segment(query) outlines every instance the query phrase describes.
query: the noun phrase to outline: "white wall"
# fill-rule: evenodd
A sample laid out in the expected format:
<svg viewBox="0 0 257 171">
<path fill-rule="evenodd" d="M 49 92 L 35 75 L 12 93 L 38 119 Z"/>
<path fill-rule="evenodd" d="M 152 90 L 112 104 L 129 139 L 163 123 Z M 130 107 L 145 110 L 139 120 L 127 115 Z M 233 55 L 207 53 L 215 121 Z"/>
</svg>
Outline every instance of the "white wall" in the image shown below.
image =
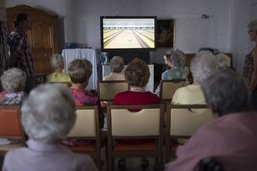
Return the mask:
<svg viewBox="0 0 257 171">
<path fill-rule="evenodd" d="M 218 0 L 212 1 L 208 0 L 160 0 L 156 1 L 142 0 L 132 0 L 128 1 L 112 0 L 104 0 L 100 1 L 90 0 L 78 0 L 76 13 L 80 15 L 77 19 L 77 25 L 79 36 L 77 33 L 76 42 L 85 43 L 94 48 L 100 48 L 99 20 L 101 15 L 147 15 L 156 16 L 159 18 L 174 18 L 176 21 L 176 31 L 175 46 L 187 53 L 196 52 L 201 46 L 209 46 L 221 49 L 223 51 L 228 51 L 228 46 L 226 42 L 228 41 L 228 27 L 229 11 L 227 10 L 229 6 L 229 0 Z M 210 19 L 200 19 L 203 13 L 210 15 Z"/>
<path fill-rule="evenodd" d="M 253 5 L 257 0 L 169 0 L 160 0 L 156 1 L 142 0 L 93 0 L 10 0 L 6 0 L 6 6 L 8 7 L 23 3 L 35 7 L 47 10 L 60 16 L 63 21 L 63 42 L 74 42 L 95 48 L 100 48 L 100 33 L 99 29 L 100 23 L 100 16 L 115 15 L 124 15 L 128 16 L 139 15 L 147 15 L 156 16 L 161 19 L 166 19 L 173 18 L 176 22 L 175 47 L 180 49 L 187 53 L 195 53 L 200 47 L 207 46 L 220 49 L 221 51 L 228 52 L 233 54 L 233 64 L 240 73 L 241 73 L 244 56 L 251 49 L 253 45 L 248 38 L 246 26 L 249 20 L 257 17 L 257 5 Z M 151 62 L 163 62 L 162 57 L 165 50 L 163 48 L 151 53 Z M 207 19 L 201 18 L 201 14 L 206 14 L 211 17 Z"/>
</svg>

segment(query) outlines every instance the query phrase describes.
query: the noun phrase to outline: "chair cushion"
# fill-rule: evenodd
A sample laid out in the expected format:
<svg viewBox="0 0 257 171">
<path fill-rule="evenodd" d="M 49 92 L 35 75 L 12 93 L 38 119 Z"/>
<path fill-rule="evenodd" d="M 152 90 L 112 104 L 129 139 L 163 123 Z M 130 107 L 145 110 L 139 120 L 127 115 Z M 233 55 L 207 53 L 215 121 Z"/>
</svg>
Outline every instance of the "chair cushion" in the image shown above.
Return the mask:
<svg viewBox="0 0 257 171">
<path fill-rule="evenodd" d="M 120 151 L 124 152 L 125 151 L 135 151 L 133 150 L 138 151 L 156 151 L 157 149 L 157 147 L 155 141 L 148 141 L 144 143 L 137 143 L 139 144 L 131 143 L 126 143 L 118 142 L 116 143 L 114 149 L 113 147 L 113 151 L 117 152 Z"/>
</svg>

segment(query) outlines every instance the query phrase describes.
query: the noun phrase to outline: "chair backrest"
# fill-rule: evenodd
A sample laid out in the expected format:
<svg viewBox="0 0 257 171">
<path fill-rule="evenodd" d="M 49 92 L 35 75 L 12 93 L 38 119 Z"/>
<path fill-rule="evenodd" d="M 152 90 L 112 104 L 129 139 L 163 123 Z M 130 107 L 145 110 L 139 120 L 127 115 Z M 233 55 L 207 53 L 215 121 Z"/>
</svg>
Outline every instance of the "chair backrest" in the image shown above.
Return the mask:
<svg viewBox="0 0 257 171">
<path fill-rule="evenodd" d="M 123 80 L 118 81 L 116 80 L 114 81 L 98 81 L 97 91 L 99 99 L 102 101 L 112 101 L 114 97 L 117 93 L 129 90 L 129 86 L 127 82 Z"/>
<path fill-rule="evenodd" d="M 163 111 L 163 105 L 112 105 L 108 106 L 107 110 L 108 112 L 108 135 L 111 136 L 127 137 L 150 136 L 159 136 L 162 131 Z M 133 109 L 139 109 L 141 110 L 135 112 L 130 110 Z"/>
<path fill-rule="evenodd" d="M 68 135 L 68 137 L 74 137 L 79 138 L 79 137 L 83 138 L 87 137 L 90 138 L 98 137 L 100 132 L 99 123 L 98 106 L 96 105 L 92 105 L 94 106 L 83 106 L 77 107 L 76 112 L 77 117 L 74 126 Z"/>
<path fill-rule="evenodd" d="M 174 94 L 177 89 L 184 86 L 186 86 L 190 83 L 185 79 L 181 79 L 177 80 L 161 80 L 160 85 L 160 99 L 163 101 L 171 101 Z"/>
<path fill-rule="evenodd" d="M 21 124 L 20 117 L 20 106 L 0 106 L 0 137 L 5 138 L 13 138 L 24 139 L 24 133 L 23 128 Z"/>
<path fill-rule="evenodd" d="M 168 116 L 167 117 L 167 122 L 168 122 L 167 126 L 170 136 L 186 136 L 190 137 L 193 133 L 194 134 L 197 129 L 206 123 L 214 119 L 214 116 L 212 112 L 207 106 L 208 105 L 177 105 L 169 104 L 167 107 Z"/>
</svg>

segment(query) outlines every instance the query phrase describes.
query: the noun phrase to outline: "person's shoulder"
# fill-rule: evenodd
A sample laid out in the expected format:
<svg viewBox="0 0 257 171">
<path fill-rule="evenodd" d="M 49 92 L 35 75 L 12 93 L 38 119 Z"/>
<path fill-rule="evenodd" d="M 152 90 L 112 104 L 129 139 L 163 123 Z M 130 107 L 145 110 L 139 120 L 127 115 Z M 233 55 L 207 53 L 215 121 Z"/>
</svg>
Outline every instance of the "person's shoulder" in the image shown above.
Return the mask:
<svg viewBox="0 0 257 171">
<path fill-rule="evenodd" d="M 71 82 L 70 78 L 68 74 L 64 73 L 53 72 L 53 73 L 48 74 L 47 77 L 47 82 Z"/>
<path fill-rule="evenodd" d="M 144 92 L 144 95 L 142 95 L 142 98 L 144 96 L 145 98 L 152 99 L 153 103 L 160 103 L 160 97 L 156 94 L 152 92 L 148 91 Z"/>
<path fill-rule="evenodd" d="M 238 131 L 238 132 L 244 128 L 248 128 L 253 129 L 257 132 L 256 121 L 257 123 L 257 113 L 255 112 L 239 112 L 237 113 L 230 113 L 220 117 L 216 118 L 209 122 L 199 129 L 199 132 L 203 132 L 210 131 L 217 132 L 217 134 L 220 130 L 221 132 L 226 130 L 229 131 Z"/>
<path fill-rule="evenodd" d="M 75 167 L 80 169 L 76 171 L 87 171 L 85 170 L 90 171 L 95 171 L 97 170 L 95 164 L 91 158 L 92 157 L 87 156 L 89 155 L 84 154 L 72 153 L 73 154 L 72 157 L 72 161 L 76 162 L 76 164 L 77 166 Z"/>
<path fill-rule="evenodd" d="M 55 72 L 51 73 L 46 76 L 47 82 L 51 82 L 51 81 L 54 77 Z"/>
<path fill-rule="evenodd" d="M 117 96 L 126 96 L 134 92 L 130 91 L 122 91 L 124 92 L 120 92 L 115 95 L 115 96 L 119 97 Z"/>
<path fill-rule="evenodd" d="M 88 162 L 89 161 L 90 162 L 91 160 L 90 156 L 89 156 L 85 154 L 71 153 L 70 152 L 71 156 L 70 157 L 75 159 L 79 162 Z"/>
<path fill-rule="evenodd" d="M 23 148 L 19 148 L 12 150 L 10 150 L 6 153 L 5 158 L 6 161 L 11 161 L 18 157 L 18 158 L 24 155 L 28 149 L 25 147 L 21 147 Z"/>
<path fill-rule="evenodd" d="M 150 91 L 148 91 L 144 92 L 150 96 L 158 97 L 158 98 L 160 97 L 156 94 Z"/>
</svg>

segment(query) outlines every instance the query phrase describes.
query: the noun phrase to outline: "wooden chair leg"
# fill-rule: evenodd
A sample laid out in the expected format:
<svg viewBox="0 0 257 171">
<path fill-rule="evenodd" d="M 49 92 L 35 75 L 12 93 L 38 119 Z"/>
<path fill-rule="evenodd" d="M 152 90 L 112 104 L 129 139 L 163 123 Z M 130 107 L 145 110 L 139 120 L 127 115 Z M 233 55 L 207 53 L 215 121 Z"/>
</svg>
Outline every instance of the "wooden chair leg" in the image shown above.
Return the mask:
<svg viewBox="0 0 257 171">
<path fill-rule="evenodd" d="M 102 162 L 101 157 L 101 152 L 99 152 L 100 154 L 97 154 L 96 164 L 98 169 L 99 169 L 99 171 L 103 170 L 102 169 Z"/>
<path fill-rule="evenodd" d="M 110 151 L 108 151 L 107 157 L 108 155 L 107 160 L 107 170 L 110 171 L 114 171 L 114 162 L 113 164 L 114 161 L 112 157 L 112 155 Z"/>
</svg>

